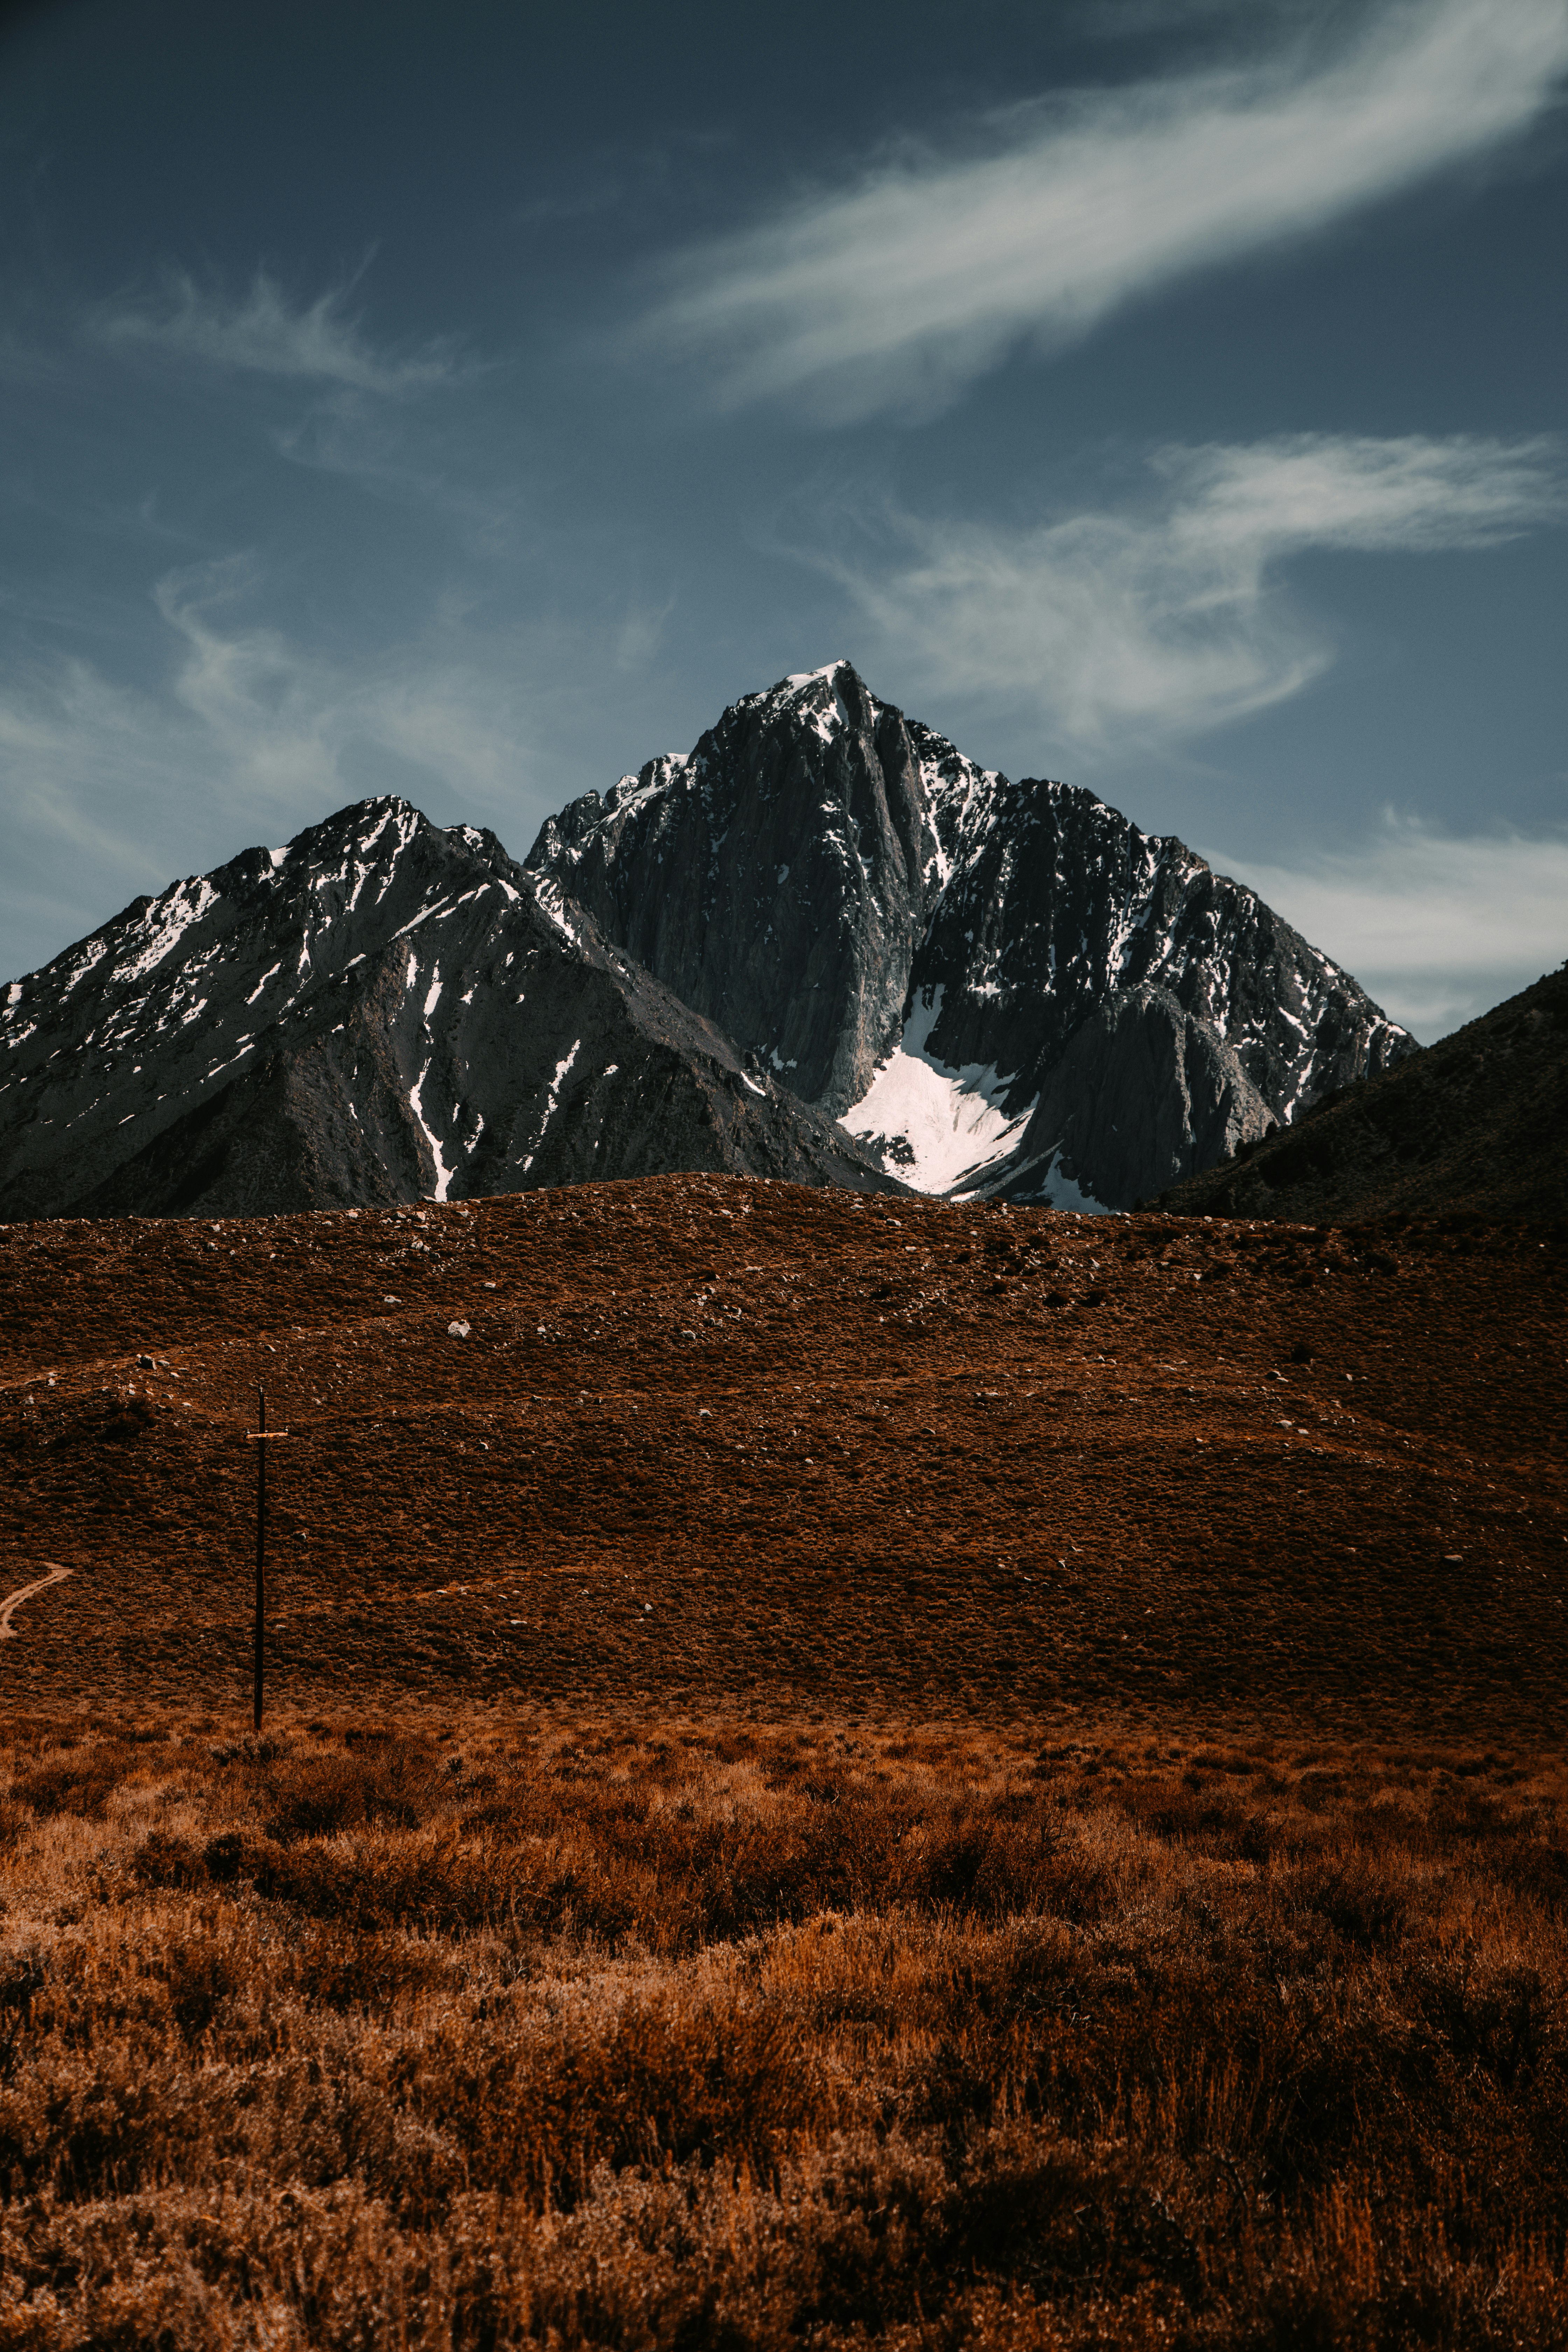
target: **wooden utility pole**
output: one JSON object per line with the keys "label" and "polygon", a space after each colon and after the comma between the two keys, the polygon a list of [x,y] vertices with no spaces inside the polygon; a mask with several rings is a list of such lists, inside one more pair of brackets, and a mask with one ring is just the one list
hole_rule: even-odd
{"label": "wooden utility pole", "polygon": [[258,1383],[257,1532],[255,1577],[253,1724],[256,1733],[260,1731],[263,1711],[265,1597],[266,1460],[266,1401],[264,1385]]}
{"label": "wooden utility pole", "polygon": [[265,1617],[266,1466],[268,1440],[288,1436],[288,1430],[268,1431],[265,1387],[258,1383],[258,1429],[248,1433],[258,1445],[257,1517],[254,1612],[253,1693],[253,1729],[259,1733],[263,1716]]}

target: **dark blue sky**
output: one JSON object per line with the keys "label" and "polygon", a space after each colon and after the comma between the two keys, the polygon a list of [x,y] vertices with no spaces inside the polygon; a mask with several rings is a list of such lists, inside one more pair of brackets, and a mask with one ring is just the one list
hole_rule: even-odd
{"label": "dark blue sky", "polygon": [[1411,0],[1400,6],[1155,3],[721,8],[76,4],[13,16],[0,33],[0,965],[26,970],[128,899],[373,790],[401,789],[437,819],[489,822],[520,855],[548,809],[696,736],[738,694],[847,653],[878,690],[1010,772],[1066,775],[1246,877],[1428,1038],[1568,952],[1564,615],[1568,0]]}

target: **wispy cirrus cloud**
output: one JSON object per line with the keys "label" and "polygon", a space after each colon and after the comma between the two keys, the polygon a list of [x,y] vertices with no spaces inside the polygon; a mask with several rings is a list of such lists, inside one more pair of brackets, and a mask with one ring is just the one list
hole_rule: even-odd
{"label": "wispy cirrus cloud", "polygon": [[322,655],[246,612],[260,583],[257,567],[247,558],[232,556],[165,574],[153,592],[157,610],[172,634],[174,658],[167,724],[189,720],[202,755],[238,798],[288,813],[312,809],[351,782],[344,764],[353,748],[390,756],[425,781],[484,805],[516,783],[522,756],[518,714],[496,686],[465,663],[460,645],[446,640],[388,648],[353,663]]}
{"label": "wispy cirrus cloud", "polygon": [[1568,65],[1568,5],[1553,0],[1405,0],[1372,8],[1356,37],[1328,58],[1301,41],[1259,64],[1074,95],[1012,110],[976,129],[967,152],[900,152],[868,168],[854,184],[794,202],[747,229],[673,256],[659,293],[632,335],[636,347],[700,362],[721,403],[795,400],[828,422],[939,409],[1023,341],[1046,349],[1077,341],[1129,301],[1186,274],[1322,228],[1357,208],[1520,136],[1552,105]]}
{"label": "wispy cirrus cloud", "polygon": [[238,299],[198,284],[184,272],[172,272],[155,295],[122,297],[95,308],[85,325],[93,341],[174,361],[358,393],[395,397],[448,385],[466,371],[452,347],[437,342],[402,352],[377,349],[350,309],[353,285],[331,288],[309,303],[293,301],[273,278],[259,270]]}
{"label": "wispy cirrus cloud", "polygon": [[1568,948],[1568,831],[1455,835],[1389,809],[1368,836],[1329,853],[1293,862],[1234,862],[1216,852],[1211,861],[1254,889],[1304,934],[1353,973],[1382,1004],[1428,1044],[1562,963]]}
{"label": "wispy cirrus cloud", "polygon": [[1150,460],[1148,490],[1125,504],[1023,527],[918,517],[890,507],[868,517],[858,544],[808,557],[837,579],[887,647],[942,688],[1032,707],[1063,737],[1089,749],[1189,738],[1289,698],[1332,663],[1332,633],[1292,600],[1286,577],[1290,560],[1315,550],[1386,552],[1479,549],[1568,516],[1568,468],[1553,441],[1300,435],[1249,444],[1158,450]]}
{"label": "wispy cirrus cloud", "polygon": [[[11,664],[0,683],[0,801],[8,854],[0,876],[0,959],[7,972],[21,970],[143,888],[162,887],[172,874],[215,864],[266,834],[277,839],[369,791],[399,790],[433,810],[506,818],[543,814],[515,655],[510,663],[447,625],[437,612],[423,636],[361,656],[328,655],[256,614],[268,583],[253,561],[233,558],[183,567],[163,576],[154,591],[165,667],[155,684],[124,682],[82,656]],[[70,903],[62,895],[60,850],[69,849]]]}

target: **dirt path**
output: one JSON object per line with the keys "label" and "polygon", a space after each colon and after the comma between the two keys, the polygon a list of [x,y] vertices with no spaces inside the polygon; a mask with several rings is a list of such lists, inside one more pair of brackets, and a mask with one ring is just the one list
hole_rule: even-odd
{"label": "dirt path", "polygon": [[71,1569],[49,1563],[49,1572],[41,1578],[14,1591],[0,1603],[0,1641],[17,1638],[17,1632],[11,1622],[15,1611],[27,1599],[72,1574]]}

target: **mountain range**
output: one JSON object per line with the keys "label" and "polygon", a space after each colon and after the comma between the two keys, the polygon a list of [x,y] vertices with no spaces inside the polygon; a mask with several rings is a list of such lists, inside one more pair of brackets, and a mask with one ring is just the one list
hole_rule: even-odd
{"label": "mountain range", "polygon": [[432,1197],[452,1199],[681,1168],[1116,1210],[1226,1160],[1351,1083],[1392,1068],[1415,1045],[1355,984],[1260,901],[1173,838],[1148,835],[1083,789],[984,770],[835,663],[742,698],[685,755],[666,755],[552,817],[521,865],[488,830],[435,826],[405,801],[377,797],[131,907],[0,995],[0,1216],[249,1213]]}

